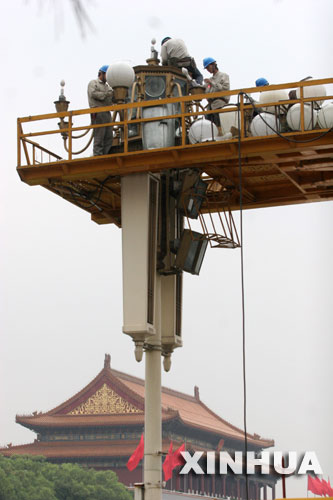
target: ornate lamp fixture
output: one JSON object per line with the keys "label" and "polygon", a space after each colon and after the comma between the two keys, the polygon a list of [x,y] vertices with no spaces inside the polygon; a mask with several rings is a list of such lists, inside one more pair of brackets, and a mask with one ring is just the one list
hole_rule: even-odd
{"label": "ornate lamp fixture", "polygon": [[[68,111],[68,108],[71,101],[67,101],[64,92],[65,80],[60,80],[61,89],[58,101],[54,101],[57,113]],[[83,152],[88,148],[92,141],[93,137],[93,132],[91,132],[90,138],[87,144],[80,150],[75,152],[73,150],[71,154],[75,155],[79,154]],[[58,124],[60,130],[68,129],[69,122],[62,117],[60,117],[60,121]],[[64,148],[68,153],[67,141],[68,135],[68,131],[62,131],[61,135],[64,141]],[[81,138],[88,134],[89,128],[81,134],[77,135],[72,135],[72,139],[76,139]]]}
{"label": "ornate lamp fixture", "polygon": [[[70,101],[67,101],[64,92],[65,81],[61,79],[60,84],[61,88],[59,97],[58,101],[54,101],[57,113],[67,111],[70,103]],[[68,121],[66,121],[62,116],[58,125],[61,130],[64,129],[68,128]],[[67,132],[62,132],[61,134],[65,140],[66,137],[67,139]]]}
{"label": "ornate lamp fixture", "polygon": [[68,110],[68,108],[70,101],[67,101],[65,95],[64,96],[64,91],[65,81],[61,79],[60,84],[61,88],[59,97],[58,101],[54,101],[55,107],[56,105],[56,110],[58,113],[63,112]]}
{"label": "ornate lamp fixture", "polygon": [[155,66],[159,65],[160,61],[158,58],[158,53],[156,49],[155,48],[156,40],[154,37],[151,41],[151,57],[146,60],[147,64],[150,65],[155,65]]}

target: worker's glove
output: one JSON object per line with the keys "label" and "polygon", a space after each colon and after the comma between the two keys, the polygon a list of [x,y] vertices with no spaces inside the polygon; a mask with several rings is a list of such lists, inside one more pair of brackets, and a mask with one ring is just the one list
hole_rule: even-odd
{"label": "worker's glove", "polygon": [[183,67],[182,70],[182,72],[186,77],[190,82],[192,80],[187,69]]}

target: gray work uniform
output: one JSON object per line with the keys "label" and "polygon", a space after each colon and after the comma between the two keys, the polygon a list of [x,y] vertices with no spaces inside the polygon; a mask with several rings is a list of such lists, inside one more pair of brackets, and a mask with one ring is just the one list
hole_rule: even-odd
{"label": "gray work uniform", "polygon": [[169,39],[162,45],[161,49],[161,53],[162,65],[173,66],[179,68],[185,68],[189,70],[192,74],[192,76],[196,83],[197,84],[201,85],[203,81],[203,77],[198,69],[195,61],[193,57],[191,57],[183,40],[179,39]]}
{"label": "gray work uniform", "polygon": [[[216,71],[218,72],[214,75],[210,77],[211,83],[204,83],[206,88],[205,92],[207,93],[220,92],[218,91],[230,90],[230,82],[229,77],[227,74],[220,71]],[[213,99],[208,99],[210,105],[210,109],[214,110],[223,107],[229,102],[230,98],[229,96],[224,96],[226,97]]]}
{"label": "gray work uniform", "polygon": [[[207,94],[221,91],[226,90],[230,90],[230,85],[229,76],[225,73],[217,71],[214,75],[210,77],[210,83],[203,83],[206,88],[205,93]],[[229,96],[219,98],[211,99],[207,98],[208,102],[208,109],[215,110],[223,107],[229,102],[230,98]],[[214,122],[218,126],[220,126],[220,122],[218,113],[210,114],[205,117]]]}
{"label": "gray work uniform", "polygon": [[[107,106],[112,104],[113,91],[109,85],[98,78],[97,79],[90,81],[88,85],[88,101],[90,107],[96,107]],[[94,156],[109,154],[111,150],[113,135],[112,127],[103,127],[94,129],[94,141],[93,152]],[[91,114],[92,124],[111,123],[111,114],[108,110],[104,112],[94,113]]]}
{"label": "gray work uniform", "polygon": [[163,65],[177,65],[171,63],[179,61],[190,59],[190,55],[183,40],[179,39],[170,39],[163,44],[161,48],[161,57]]}

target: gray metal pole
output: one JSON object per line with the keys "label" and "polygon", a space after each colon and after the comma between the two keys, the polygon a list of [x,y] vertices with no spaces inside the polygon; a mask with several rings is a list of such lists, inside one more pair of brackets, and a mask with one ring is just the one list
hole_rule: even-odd
{"label": "gray metal pole", "polygon": [[151,341],[147,341],[148,347],[145,354],[145,428],[144,475],[144,500],[162,500],[162,426],[161,401],[161,323],[160,319],[161,309],[161,278],[157,274],[156,281],[156,333]]}

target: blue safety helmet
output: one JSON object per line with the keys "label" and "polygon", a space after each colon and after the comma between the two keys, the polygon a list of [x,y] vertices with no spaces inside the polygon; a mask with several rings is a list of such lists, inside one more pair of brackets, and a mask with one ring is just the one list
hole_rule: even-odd
{"label": "blue safety helmet", "polygon": [[106,73],[109,67],[109,65],[104,65],[98,70],[101,72],[102,72]]}
{"label": "blue safety helmet", "polygon": [[269,81],[268,83],[267,79],[263,78],[259,78],[255,81],[255,85],[258,87],[265,86],[269,85]]}
{"label": "blue safety helmet", "polygon": [[164,38],[163,38],[161,42],[161,46],[167,41],[171,39],[171,37],[166,37]]}
{"label": "blue safety helmet", "polygon": [[207,68],[209,64],[214,63],[216,63],[216,60],[214,58],[210,57],[207,57],[203,59],[203,66],[205,70]]}

